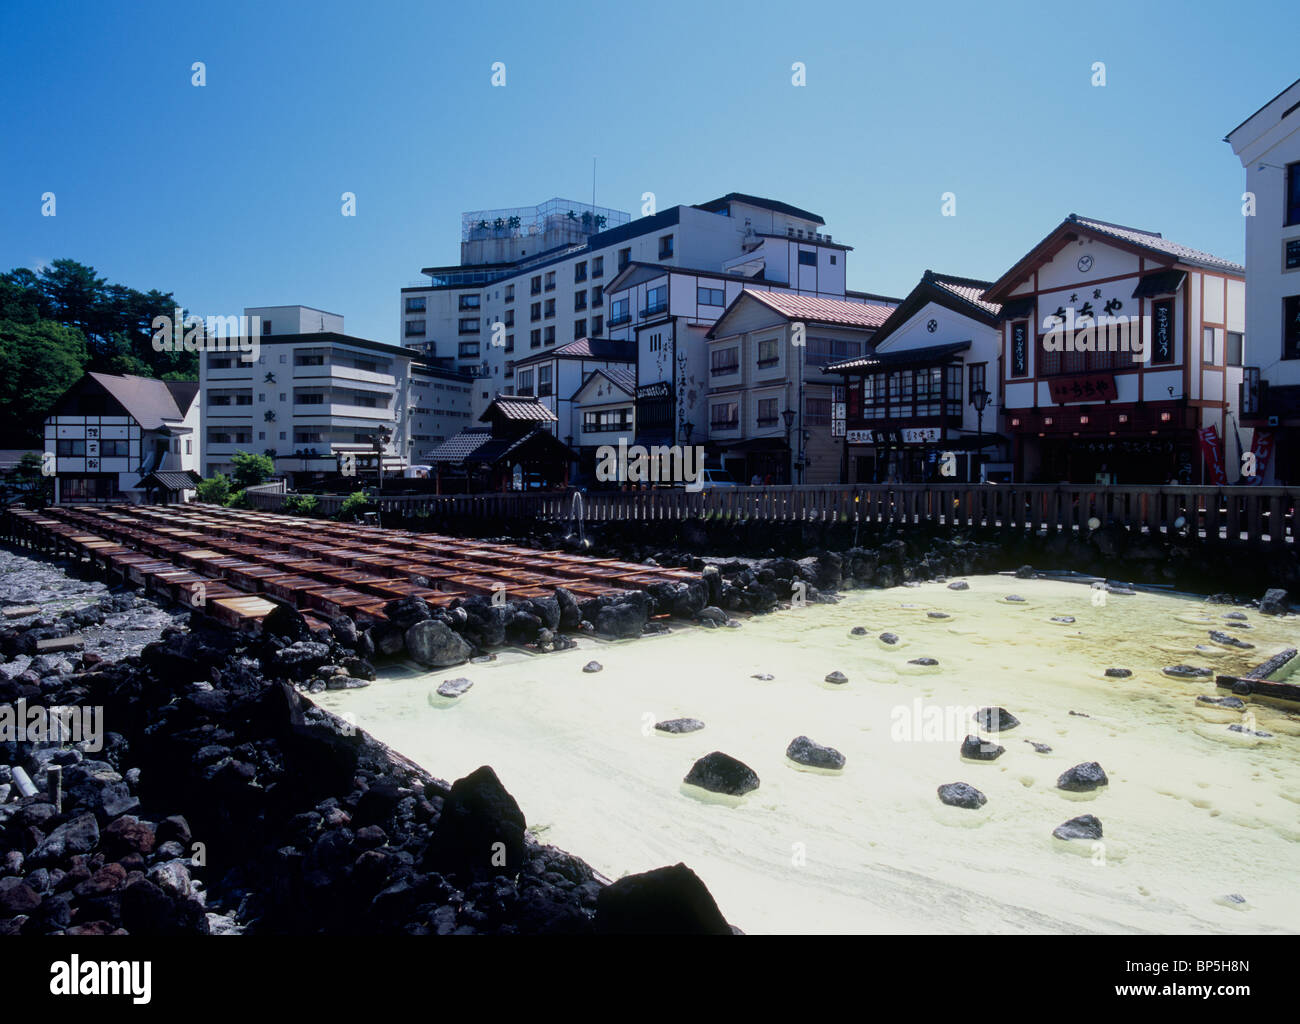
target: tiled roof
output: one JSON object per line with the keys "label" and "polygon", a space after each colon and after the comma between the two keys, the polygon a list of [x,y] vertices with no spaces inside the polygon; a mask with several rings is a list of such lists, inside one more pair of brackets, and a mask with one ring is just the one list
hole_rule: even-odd
{"label": "tiled roof", "polygon": [[193,471],[155,471],[140,481],[140,487],[147,487],[152,483],[166,490],[171,491],[191,489],[195,488],[200,479],[199,475]]}
{"label": "tiled roof", "polygon": [[744,293],[751,296],[791,320],[805,320],[822,323],[869,328],[879,327],[893,311],[891,306],[845,300],[822,298],[782,292],[771,292],[746,289]]}
{"label": "tiled roof", "polygon": [[983,300],[982,295],[991,283],[939,274],[931,271],[929,275],[934,284],[995,316],[1000,312],[1000,304]]}
{"label": "tiled roof", "polygon": [[494,409],[507,420],[542,422],[558,422],[556,415],[536,397],[498,395],[481,417],[479,421],[487,421]]}
{"label": "tiled roof", "polygon": [[636,375],[635,371],[619,368],[606,368],[596,371],[605,375],[618,386],[631,393],[635,393],[636,383]]}
{"label": "tiled roof", "polygon": [[1150,250],[1172,256],[1182,261],[1209,267],[1215,267],[1244,274],[1245,268],[1241,265],[1171,241],[1156,233],[1082,217],[1072,213],[1068,220],[1101,234],[1144,247]]}
{"label": "tiled roof", "polygon": [[464,461],[466,457],[473,453],[492,438],[490,428],[484,427],[468,428],[448,439],[438,446],[425,454],[426,461],[435,462],[444,462],[459,463]]}

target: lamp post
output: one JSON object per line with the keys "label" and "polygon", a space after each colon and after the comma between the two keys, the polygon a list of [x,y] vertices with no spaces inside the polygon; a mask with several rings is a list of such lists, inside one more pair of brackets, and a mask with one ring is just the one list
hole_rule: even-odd
{"label": "lamp post", "polygon": [[983,445],[982,440],[982,417],[991,396],[988,390],[982,387],[971,392],[970,398],[971,404],[975,407],[977,414],[977,440],[976,459],[979,460],[982,456]]}
{"label": "lamp post", "polygon": [[791,443],[790,445],[794,421],[797,415],[794,409],[787,407],[782,413],[784,424],[788,453],[788,483],[793,483],[793,461],[794,455]]}
{"label": "lamp post", "polygon": [[693,422],[688,420],[682,425],[686,443],[689,447],[691,440],[695,426]]}

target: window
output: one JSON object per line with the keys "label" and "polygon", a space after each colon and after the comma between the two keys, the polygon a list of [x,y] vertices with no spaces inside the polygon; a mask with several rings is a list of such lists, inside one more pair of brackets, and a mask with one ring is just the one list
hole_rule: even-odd
{"label": "window", "polygon": [[805,398],[805,423],[809,426],[829,426],[831,421],[831,399],[827,397],[810,397]]}
{"label": "window", "polygon": [[1244,365],[1244,334],[1237,332],[1226,332],[1226,364],[1239,367]]}
{"label": "window", "polygon": [[1202,360],[1203,364],[1215,364],[1215,328],[1207,327],[1203,329],[1203,343]]}
{"label": "window", "polygon": [[530,285],[530,295],[537,295],[541,293],[542,288],[541,283],[542,279],[540,275],[531,278]]}
{"label": "window", "polygon": [[506,285],[505,291],[504,302],[514,302],[514,283]]}
{"label": "window", "polygon": [[575,292],[574,299],[574,311],[581,311],[587,309],[587,292],[584,290]]}
{"label": "window", "polygon": [[555,327],[553,326],[547,326],[544,330],[544,345],[552,345],[555,343],[556,331]]}
{"label": "window", "polygon": [[546,272],[545,279],[545,291],[551,291],[555,289],[556,285],[556,271]]}
{"label": "window", "polygon": [[504,351],[508,353],[514,351],[514,334],[507,334],[505,340]]}
{"label": "window", "polygon": [[552,382],[552,367],[548,365],[538,367],[537,372],[537,393],[538,397],[548,397],[553,393]]}
{"label": "window", "polygon": [[555,299],[549,299],[545,301],[544,312],[544,316],[547,318],[553,318],[555,315]]}
{"label": "window", "polygon": [[670,234],[669,235],[661,236],[659,240],[659,259],[665,259],[673,258],[674,250],[674,236]]}
{"label": "window", "polygon": [[184,442],[185,454],[192,454],[192,439],[187,438]]}
{"label": "window", "polygon": [[591,336],[594,337],[599,337],[603,334],[604,322],[604,318],[601,316],[597,316],[593,318]]}
{"label": "window", "polygon": [[949,403],[948,412],[960,416],[962,392],[962,382],[963,368],[961,364],[947,366],[944,370],[946,382],[946,395]]}
{"label": "window", "polygon": [[299,430],[294,432],[294,444],[317,444],[322,443],[322,433],[319,431],[307,431]]}
{"label": "window", "polygon": [[534,329],[530,331],[530,348],[540,348],[541,344],[541,333],[540,329]]}
{"label": "window", "polygon": [[514,311],[513,308],[505,311],[504,318],[504,326],[508,328],[513,328],[515,323],[514,316]]}
{"label": "window", "polygon": [[1285,226],[1300,224],[1300,162],[1288,164],[1286,175],[1287,180],[1286,189],[1286,217]]}
{"label": "window", "polygon": [[306,391],[296,390],[294,393],[294,405],[322,405],[325,401],[325,395],[323,391]]}
{"label": "window", "polygon": [[425,297],[408,297],[406,300],[406,312],[411,313],[421,313],[426,312],[427,301]]}
{"label": "window", "polygon": [[738,373],[739,369],[739,347],[734,347],[722,349],[715,349],[710,353],[711,367],[711,375],[720,376]]}
{"label": "window", "polygon": [[758,346],[758,359],[757,364],[760,369],[774,366],[779,363],[779,342],[777,338],[759,339]]}
{"label": "window", "polygon": [[533,393],[533,387],[534,371],[530,369],[518,371],[517,393],[522,396],[531,396]]}
{"label": "window", "polygon": [[272,334],[272,320],[264,320],[262,323],[262,335],[268,335]]}
{"label": "window", "polygon": [[630,321],[629,302],[627,298],[616,300],[611,304],[609,319],[609,326],[613,327],[626,323]]}
{"label": "window", "polygon": [[739,425],[738,404],[734,401],[713,404],[710,408],[710,426],[712,430],[724,430],[737,429]]}
{"label": "window", "polygon": [[603,277],[603,256],[597,256],[592,259],[591,276],[594,280]]}
{"label": "window", "polygon": [[829,257],[829,263],[833,266],[837,264],[837,255],[833,253]]}
{"label": "window", "polygon": [[56,447],[56,455],[60,457],[84,457],[86,453],[86,443],[84,439],[58,439]]}
{"label": "window", "polygon": [[627,267],[630,262],[630,258],[631,248],[621,248],[618,253],[618,269],[620,272]]}
{"label": "window", "polygon": [[725,306],[725,290],[705,287],[697,287],[697,300],[700,305],[719,306]]}
{"label": "window", "polygon": [[480,309],[481,303],[481,297],[476,294],[474,295],[463,295],[459,296],[459,311],[470,311]]}
{"label": "window", "polygon": [[459,321],[459,334],[479,333],[481,328],[479,318],[461,318]]}
{"label": "window", "polygon": [[603,303],[603,286],[595,286],[591,291],[591,303],[592,307],[600,307]]}
{"label": "window", "polygon": [[299,367],[306,366],[324,366],[324,353],[316,351],[303,351],[295,354],[294,365]]}
{"label": "window", "polygon": [[461,342],[458,346],[458,358],[475,358],[479,356],[480,352],[479,343],[475,341],[469,342]]}
{"label": "window", "polygon": [[405,336],[410,337],[426,335],[426,321],[422,318],[417,320],[408,320],[405,324]]}
{"label": "window", "polygon": [[583,429],[585,433],[599,433],[604,432],[627,431],[632,429],[632,409],[623,408],[614,410],[589,411],[584,412]]}
{"label": "window", "polygon": [[756,423],[758,427],[766,427],[778,425],[778,398],[760,398],[757,402],[757,414]]}
{"label": "window", "polygon": [[266,435],[265,431],[258,431],[258,441],[266,441]]}
{"label": "window", "polygon": [[218,369],[231,368],[233,365],[233,358],[225,355],[209,354],[208,361],[208,365],[209,369]]}
{"label": "window", "polygon": [[820,366],[845,359],[859,357],[862,353],[862,343],[858,341],[820,337],[809,337],[806,342],[807,359],[810,364]]}
{"label": "window", "polygon": [[574,264],[574,283],[580,283],[586,281],[587,277],[588,266],[586,262],[582,261]]}
{"label": "window", "polygon": [[815,267],[817,264],[817,254],[815,250],[808,250],[800,249],[798,253],[798,263],[802,266],[811,266]]}
{"label": "window", "polygon": [[587,323],[586,319],[578,319],[574,321],[573,334],[574,341],[580,339],[586,336],[587,328]]}
{"label": "window", "polygon": [[972,364],[969,369],[969,393],[968,400],[973,402],[975,393],[981,390],[987,390],[986,385],[986,372],[987,364],[983,363]]}
{"label": "window", "polygon": [[647,304],[641,315],[648,317],[666,311],[666,296],[667,288],[665,284],[648,290],[647,295]]}
{"label": "window", "polygon": [[1284,359],[1300,359],[1300,295],[1283,298],[1284,313],[1282,353]]}
{"label": "window", "polygon": [[535,302],[530,305],[530,321],[535,322],[541,319],[541,302]]}

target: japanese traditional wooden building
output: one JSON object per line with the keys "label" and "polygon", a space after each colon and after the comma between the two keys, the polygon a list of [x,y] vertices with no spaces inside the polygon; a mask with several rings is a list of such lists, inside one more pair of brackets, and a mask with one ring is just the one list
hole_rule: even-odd
{"label": "japanese traditional wooden building", "polygon": [[984,292],[984,300],[1000,304],[1003,340],[998,388],[1018,481],[1032,482],[1111,483],[1236,483],[1241,465],[1238,414],[1245,307],[1244,267],[1171,241],[1157,233],[1070,215]]}

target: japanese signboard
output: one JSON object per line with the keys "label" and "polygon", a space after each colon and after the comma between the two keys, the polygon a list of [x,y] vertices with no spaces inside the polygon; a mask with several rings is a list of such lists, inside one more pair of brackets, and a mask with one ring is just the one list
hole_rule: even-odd
{"label": "japanese signboard", "polygon": [[1052,401],[1061,404],[1076,402],[1096,402],[1114,399],[1117,395],[1114,375],[1092,375],[1090,376],[1059,378],[1048,381]]}

